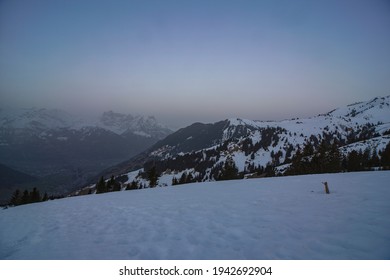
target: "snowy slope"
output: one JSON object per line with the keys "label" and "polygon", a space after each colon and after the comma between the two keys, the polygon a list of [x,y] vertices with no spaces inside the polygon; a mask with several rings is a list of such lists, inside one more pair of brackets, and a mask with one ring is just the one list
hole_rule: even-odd
{"label": "snowy slope", "polygon": [[[381,134],[390,129],[390,96],[385,97],[376,98],[367,102],[362,102],[352,105],[345,106],[328,113],[310,118],[285,120],[280,122],[270,122],[254,121],[242,119],[229,119],[230,124],[224,133],[224,138],[229,139],[236,129],[240,127],[249,127],[249,136],[253,143],[255,143],[261,140],[261,136],[258,132],[259,130],[271,127],[280,128],[281,132],[279,134],[281,141],[296,146],[297,144],[302,145],[313,135],[318,139],[322,138],[324,132],[345,141],[348,135],[351,131],[355,131],[357,137],[361,133],[360,129],[367,124],[371,124],[374,132]],[[275,151],[285,146],[284,144],[270,148]]]}
{"label": "snowy slope", "polygon": [[363,151],[368,148],[379,152],[384,149],[389,141],[388,135],[390,131],[390,95],[338,108],[328,113],[305,119],[293,119],[276,122],[253,121],[244,119],[233,118],[213,124],[195,124],[172,134],[165,139],[159,142],[146,153],[142,159],[137,158],[136,165],[129,161],[127,167],[123,166],[118,173],[112,172],[107,173],[116,175],[123,174],[133,170],[143,164],[144,169],[148,170],[146,165],[151,162],[155,164],[163,176],[173,170],[179,173],[191,173],[192,177],[199,176],[198,181],[213,181],[219,169],[229,159],[233,160],[239,172],[250,174],[257,168],[264,168],[268,165],[276,167],[290,162],[297,150],[303,148],[307,142],[316,149],[323,140],[329,144],[336,141],[344,154],[352,150]]}
{"label": "snowy slope", "polygon": [[386,146],[390,143],[390,135],[385,135],[387,136],[382,136],[363,141],[361,141],[344,146],[340,148],[341,153],[345,155],[346,155],[352,151],[357,151],[357,152],[361,151],[364,152],[367,147],[370,147],[372,151],[379,151],[384,150]]}
{"label": "snowy slope", "polygon": [[[76,197],[15,207],[0,211],[0,259],[390,259],[390,187],[390,171],[375,172],[344,173],[214,182],[191,184],[172,187],[149,189]],[[331,194],[324,195],[322,181],[328,181]]]}

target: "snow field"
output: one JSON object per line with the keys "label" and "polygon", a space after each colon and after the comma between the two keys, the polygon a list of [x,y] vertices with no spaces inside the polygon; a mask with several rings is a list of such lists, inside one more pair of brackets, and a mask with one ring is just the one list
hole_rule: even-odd
{"label": "snow field", "polygon": [[[137,190],[69,198],[15,207],[0,211],[0,259],[390,259],[390,171],[312,175],[199,183],[160,188]],[[322,181],[328,181],[331,194],[326,196],[323,189]]]}

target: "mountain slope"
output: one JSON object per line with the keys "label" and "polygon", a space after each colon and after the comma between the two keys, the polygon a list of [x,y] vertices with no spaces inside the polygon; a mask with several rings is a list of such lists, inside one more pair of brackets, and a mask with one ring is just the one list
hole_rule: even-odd
{"label": "mountain slope", "polygon": [[[243,174],[262,173],[267,173],[267,168],[291,163],[298,150],[302,151],[305,146],[310,146],[313,150],[318,149],[321,143],[331,144],[336,143],[343,153],[352,149],[347,147],[358,147],[363,151],[368,148],[379,153],[389,144],[390,138],[386,135],[390,134],[390,96],[387,96],[338,108],[326,114],[322,114],[311,118],[286,120],[278,122],[266,122],[232,118],[212,124],[203,124],[197,123],[173,133],[166,138],[158,142],[148,150],[125,162],[106,170],[98,175],[106,177],[124,174],[144,185],[148,185],[145,171],[149,170],[152,166],[156,166],[157,170],[162,176],[166,175],[171,178],[180,178],[184,173],[191,174],[191,181],[203,181],[216,180],[220,177],[226,163],[234,165],[238,172]],[[383,144],[376,146],[377,141]],[[95,177],[95,183],[99,177]]]}
{"label": "mountain slope", "polygon": [[18,188],[16,187],[27,183],[33,183],[38,181],[38,178],[32,176],[22,172],[13,169],[5,165],[0,164],[0,205],[9,203],[9,199],[14,190]]}
{"label": "mountain slope", "polygon": [[0,179],[1,177],[0,184],[0,188],[9,186],[13,186],[21,183],[34,181],[38,179],[37,178],[19,171],[13,169],[9,167],[2,164],[0,164]]}
{"label": "mountain slope", "polygon": [[[388,202],[390,198],[390,171],[297,176],[201,183],[165,188],[159,188],[75,197],[9,208],[0,212],[0,259],[191,259],[389,259],[390,206]],[[325,180],[329,183],[330,195],[325,194],[322,184]]]}

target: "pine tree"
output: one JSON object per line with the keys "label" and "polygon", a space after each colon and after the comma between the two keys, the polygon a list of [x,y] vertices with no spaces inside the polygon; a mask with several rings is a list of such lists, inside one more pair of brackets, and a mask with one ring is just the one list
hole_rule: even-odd
{"label": "pine tree", "polygon": [[156,168],[154,165],[148,172],[149,187],[150,186],[152,188],[156,187],[158,183],[158,175],[156,169]]}
{"label": "pine tree", "polygon": [[256,171],[256,173],[259,177],[260,176],[264,173],[264,168],[260,165],[258,165],[256,169],[253,171]]}
{"label": "pine tree", "polygon": [[41,200],[41,199],[39,191],[35,186],[32,191],[31,191],[29,195],[30,197],[30,203],[34,203],[42,201]]}
{"label": "pine tree", "polygon": [[306,142],[303,148],[303,156],[305,157],[313,155],[314,151],[313,145],[309,142]]}
{"label": "pine tree", "polygon": [[178,184],[185,184],[187,180],[187,173],[185,172],[183,172],[179,180]]}
{"label": "pine tree", "polygon": [[265,169],[266,178],[267,177],[274,177],[275,175],[275,167],[271,164],[268,163]]}
{"label": "pine tree", "polygon": [[369,169],[371,167],[370,164],[371,160],[370,162],[371,156],[370,158],[371,152],[371,151],[369,147],[368,146],[362,154],[362,166],[363,170],[365,169]]}
{"label": "pine tree", "polygon": [[109,192],[113,191],[114,180],[114,176],[112,175],[110,179],[110,181],[109,179],[106,183],[106,191]]}
{"label": "pine tree", "polygon": [[133,180],[131,184],[128,184],[126,190],[135,190],[139,188],[137,181]]}
{"label": "pine tree", "polygon": [[192,175],[192,173],[189,173],[186,179],[186,183],[192,183],[194,179]]}
{"label": "pine tree", "polygon": [[360,171],[362,170],[360,156],[358,152],[354,150],[348,154],[347,161],[347,170],[350,171]]}
{"label": "pine tree", "polygon": [[291,164],[287,171],[286,172],[287,175],[296,175],[301,174],[303,168],[302,165],[302,154],[299,148],[295,154],[292,158]]}
{"label": "pine tree", "polygon": [[25,190],[23,193],[22,197],[21,198],[21,204],[26,204],[30,203],[30,196],[28,190]]}
{"label": "pine tree", "polygon": [[239,178],[238,173],[238,169],[235,164],[234,160],[230,157],[226,159],[225,164],[222,170],[222,172],[219,179],[222,180],[228,180],[237,179]]}
{"label": "pine tree", "polygon": [[384,169],[390,169],[390,142],[389,142],[386,147],[381,154],[381,164]]}
{"label": "pine tree", "polygon": [[377,150],[375,148],[372,153],[371,159],[370,162],[371,167],[378,167],[380,164],[380,160],[378,156]]}
{"label": "pine tree", "polygon": [[318,164],[317,168],[314,169],[312,173],[326,173],[329,167],[329,160],[328,155],[329,147],[325,139],[323,139],[318,148],[317,156]]}
{"label": "pine tree", "polygon": [[120,191],[121,189],[121,184],[119,182],[115,182],[114,184],[113,191]]}
{"label": "pine tree", "polygon": [[16,206],[20,204],[21,202],[21,194],[19,189],[17,189],[13,194],[10,201],[10,205]]}
{"label": "pine tree", "polygon": [[327,155],[326,165],[325,172],[336,173],[336,172],[340,172],[342,168],[341,165],[342,157],[336,143],[333,143]]}
{"label": "pine tree", "polygon": [[120,183],[116,181],[113,175],[112,175],[110,179],[107,183],[107,191],[109,192],[116,191],[120,191],[121,189]]}
{"label": "pine tree", "polygon": [[108,192],[107,191],[107,186],[103,177],[104,176],[102,176],[96,186],[96,192],[97,194],[102,193]]}
{"label": "pine tree", "polygon": [[45,192],[43,197],[42,200],[43,201],[47,201],[49,199],[48,196],[47,192]]}

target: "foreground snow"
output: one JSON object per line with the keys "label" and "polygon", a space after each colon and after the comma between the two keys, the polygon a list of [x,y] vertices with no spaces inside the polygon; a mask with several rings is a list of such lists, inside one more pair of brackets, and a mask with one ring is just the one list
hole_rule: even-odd
{"label": "foreground snow", "polygon": [[[0,259],[390,259],[390,171],[376,172],[345,173],[215,182],[76,197],[0,210]],[[324,194],[322,182],[328,181],[331,195]]]}

